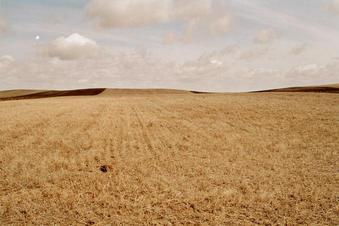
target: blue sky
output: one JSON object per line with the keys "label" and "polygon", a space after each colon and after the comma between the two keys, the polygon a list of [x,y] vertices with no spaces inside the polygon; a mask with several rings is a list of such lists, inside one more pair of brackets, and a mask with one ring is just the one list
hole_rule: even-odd
{"label": "blue sky", "polygon": [[[0,89],[23,88],[77,88],[97,86],[122,87],[156,87],[193,89],[217,91],[242,91],[293,85],[303,85],[334,82],[339,82],[339,78],[336,74],[339,54],[339,0],[199,0],[124,0],[2,0],[0,12],[0,58]],[[86,72],[80,66],[85,63],[88,67]],[[116,65],[129,65],[127,69]],[[1,22],[6,25],[1,30]],[[82,50],[81,42],[86,42]],[[79,34],[70,38],[71,34]],[[232,47],[234,52],[228,52]],[[96,44],[91,46],[91,41]]]}

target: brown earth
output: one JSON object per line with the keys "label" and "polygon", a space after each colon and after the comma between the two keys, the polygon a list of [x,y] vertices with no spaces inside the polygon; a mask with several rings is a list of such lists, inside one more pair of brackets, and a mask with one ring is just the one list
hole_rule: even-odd
{"label": "brown earth", "polygon": [[188,92],[172,94],[116,95],[105,92],[100,95],[5,101],[0,103],[0,225],[216,225],[338,225],[339,164],[339,112],[338,95],[323,93],[262,93],[240,94],[205,94],[193,95]]}

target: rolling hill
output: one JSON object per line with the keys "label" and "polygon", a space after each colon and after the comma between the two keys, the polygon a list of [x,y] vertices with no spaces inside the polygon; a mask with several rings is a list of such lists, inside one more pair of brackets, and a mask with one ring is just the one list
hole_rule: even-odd
{"label": "rolling hill", "polygon": [[[170,89],[117,89],[94,88],[90,89],[66,90],[14,90],[0,91],[0,100],[10,100],[31,99],[35,99],[55,97],[76,96],[94,96],[98,95],[105,96],[113,96],[136,95],[145,95],[174,94],[209,94],[208,92],[190,91]],[[299,87],[295,87],[276,89],[257,91],[254,92],[300,92],[323,93],[339,93],[339,84],[331,84],[333,85],[319,86]]]}

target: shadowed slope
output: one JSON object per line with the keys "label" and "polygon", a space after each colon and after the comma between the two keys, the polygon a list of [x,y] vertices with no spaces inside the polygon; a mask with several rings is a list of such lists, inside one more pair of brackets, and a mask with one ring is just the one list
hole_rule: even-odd
{"label": "shadowed slope", "polygon": [[14,96],[2,98],[0,98],[0,100],[12,100],[31,99],[35,99],[46,98],[55,97],[74,96],[92,96],[97,95],[101,93],[106,89],[102,88],[99,88],[97,89],[83,89],[79,90],[59,91],[49,91],[35,92],[25,95],[18,96]]}
{"label": "shadowed slope", "polygon": [[16,90],[4,91],[0,92],[0,101],[10,100],[33,99],[47,98],[54,97],[77,96],[93,96],[97,95],[104,96],[114,96],[137,95],[145,95],[176,94],[189,94],[189,91],[170,89],[112,89],[98,88],[96,89],[86,89],[76,90],[54,91],[55,90],[50,91],[28,90]]}
{"label": "shadowed slope", "polygon": [[190,91],[171,89],[107,89],[100,95],[102,96],[129,95],[146,95],[153,94],[188,94],[189,92]]}
{"label": "shadowed slope", "polygon": [[301,87],[294,87],[278,89],[274,89],[261,91],[256,91],[259,92],[303,92],[322,93],[339,93],[339,87],[336,85],[332,85],[334,86],[319,86]]}

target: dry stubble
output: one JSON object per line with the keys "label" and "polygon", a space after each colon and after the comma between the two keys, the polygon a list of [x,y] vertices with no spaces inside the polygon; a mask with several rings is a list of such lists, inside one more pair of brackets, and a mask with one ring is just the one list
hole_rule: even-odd
{"label": "dry stubble", "polygon": [[[154,94],[136,95],[106,95],[91,97],[72,97],[0,102],[0,225],[51,224],[73,225],[78,224],[148,224],[171,225],[208,224],[212,225],[231,224],[301,224],[338,225],[338,198],[339,96],[335,94],[273,94],[259,94],[200,95],[186,94],[158,95]],[[101,169],[106,166],[106,173]]]}

